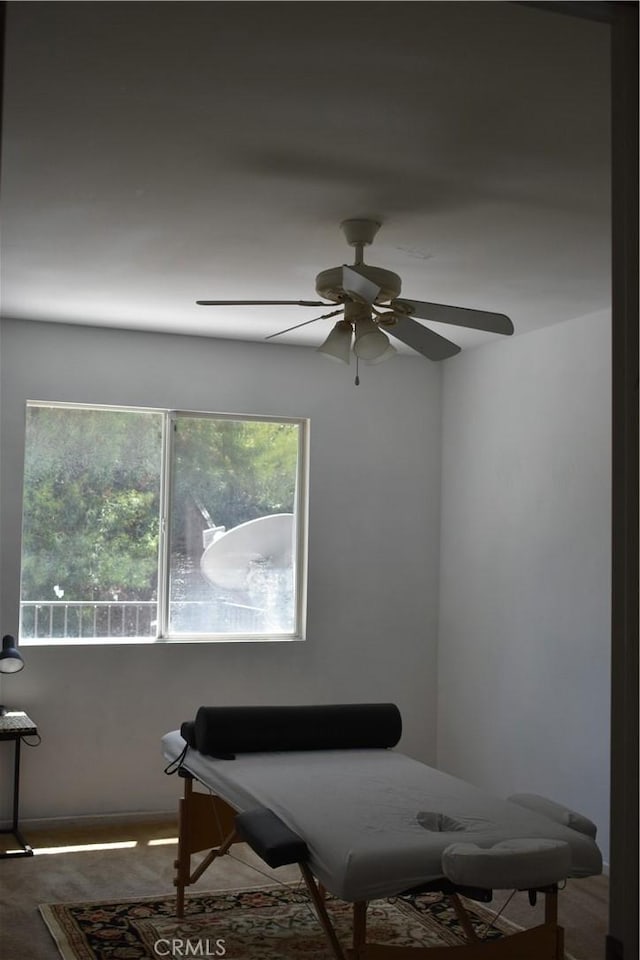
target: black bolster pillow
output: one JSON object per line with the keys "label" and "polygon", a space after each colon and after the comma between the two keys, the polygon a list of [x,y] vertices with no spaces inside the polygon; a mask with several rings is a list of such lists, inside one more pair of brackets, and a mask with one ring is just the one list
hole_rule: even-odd
{"label": "black bolster pillow", "polygon": [[240,837],[245,840],[267,865],[273,868],[287,864],[304,862],[308,857],[308,848],[303,839],[293,831],[274,813],[270,809],[261,807],[239,814],[235,819],[236,830]]}
{"label": "black bolster pillow", "polygon": [[180,731],[182,737],[189,746],[196,749],[195,721],[186,721],[181,724]]}
{"label": "black bolster pillow", "polygon": [[397,745],[402,731],[402,722],[398,707],[390,703],[296,706],[200,707],[195,718],[195,746],[200,753],[230,760],[236,753],[343,749],[354,748],[388,748]]}

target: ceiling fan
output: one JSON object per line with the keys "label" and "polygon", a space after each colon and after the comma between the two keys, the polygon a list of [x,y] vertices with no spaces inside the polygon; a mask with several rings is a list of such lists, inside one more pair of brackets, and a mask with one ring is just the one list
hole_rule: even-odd
{"label": "ceiling fan", "polygon": [[459,346],[420,323],[415,318],[511,336],[514,329],[511,320],[504,314],[400,298],[401,278],[391,271],[363,263],[363,248],[371,244],[380,226],[378,222],[366,219],[349,219],[340,223],[348,244],[355,248],[355,264],[323,270],[316,278],[316,293],[325,300],[198,300],[197,304],[207,306],[291,305],[305,307],[323,307],[339,305],[338,309],[279,331],[264,338],[268,340],[319,320],[342,315],[322,345],[317,348],[323,355],[348,364],[352,350],[356,357],[371,363],[381,362],[396,353],[386,334],[390,334],[430,360],[438,361],[453,356],[461,350]]}

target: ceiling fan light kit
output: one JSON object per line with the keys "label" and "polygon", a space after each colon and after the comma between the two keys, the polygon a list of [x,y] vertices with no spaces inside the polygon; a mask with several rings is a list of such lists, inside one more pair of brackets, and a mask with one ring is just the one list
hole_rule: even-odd
{"label": "ceiling fan light kit", "polygon": [[398,350],[389,342],[387,337],[387,345],[385,351],[379,354],[374,358],[367,358],[366,361],[367,365],[376,365],[396,355]]}
{"label": "ceiling fan light kit", "polygon": [[370,317],[356,321],[355,333],[354,352],[359,358],[370,361],[381,360],[385,355],[390,344],[388,338],[380,329],[378,324]]}
{"label": "ceiling fan light kit", "polygon": [[318,352],[329,359],[338,361],[348,365],[350,361],[352,334],[352,328],[351,323],[345,320],[342,320],[337,322],[322,345],[316,348]]}
{"label": "ceiling fan light kit", "polygon": [[[318,320],[344,313],[344,320],[339,320],[318,350],[322,355],[348,364],[352,347],[357,360],[362,359],[369,363],[379,363],[397,353],[386,335],[388,333],[428,359],[437,361],[451,357],[460,351],[460,347],[415,319],[449,324],[501,335],[511,335],[514,331],[512,322],[505,314],[401,298],[401,278],[391,271],[364,263],[364,247],[371,245],[381,225],[372,219],[347,219],[340,224],[348,244],[356,250],[354,264],[322,270],[316,277],[316,292],[324,300],[240,301],[197,301],[199,305],[214,306],[247,305],[340,306],[339,310],[300,323],[269,335],[268,340]],[[388,312],[380,312],[378,306],[384,306]]]}

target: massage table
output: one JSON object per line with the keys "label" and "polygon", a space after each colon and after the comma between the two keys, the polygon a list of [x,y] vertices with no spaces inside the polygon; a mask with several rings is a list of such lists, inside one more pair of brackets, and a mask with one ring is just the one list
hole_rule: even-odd
{"label": "massage table", "polygon": [[[564,960],[563,933],[557,917],[558,885],[570,878],[600,874],[602,866],[595,825],[583,815],[534,794],[519,794],[505,800],[493,797],[465,782],[412,759],[394,749],[401,736],[401,717],[394,704],[350,704],[302,707],[200,707],[194,719],[162,737],[162,750],[168,773],[177,772],[184,780],[184,795],[180,802],[178,856],[176,861],[177,917],[184,916],[185,888],[198,880],[210,864],[238,842],[247,842],[271,868],[297,862],[333,957],[344,960],[345,951],[337,938],[324,902],[327,893],[353,904],[353,946],[346,953],[355,960],[459,960],[503,960]],[[369,900],[436,891],[450,898],[468,942],[460,947],[401,947],[366,942],[366,911]],[[497,940],[478,940],[461,897],[489,902],[495,889],[527,890],[532,905],[539,893],[545,896],[545,918],[542,924]],[[192,873],[191,855],[204,849],[210,851]],[[194,789],[194,782],[203,786],[207,792]]]}

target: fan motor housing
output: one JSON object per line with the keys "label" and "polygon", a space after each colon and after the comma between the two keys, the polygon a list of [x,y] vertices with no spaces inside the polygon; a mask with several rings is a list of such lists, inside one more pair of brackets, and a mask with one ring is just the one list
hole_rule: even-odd
{"label": "fan motor housing", "polygon": [[[357,271],[381,288],[380,292],[376,299],[375,303],[385,303],[398,297],[401,290],[401,280],[399,276],[391,271],[366,264],[357,264]],[[334,302],[343,302],[347,297],[342,286],[343,268],[341,266],[324,270],[316,276],[316,290],[319,296]]]}

